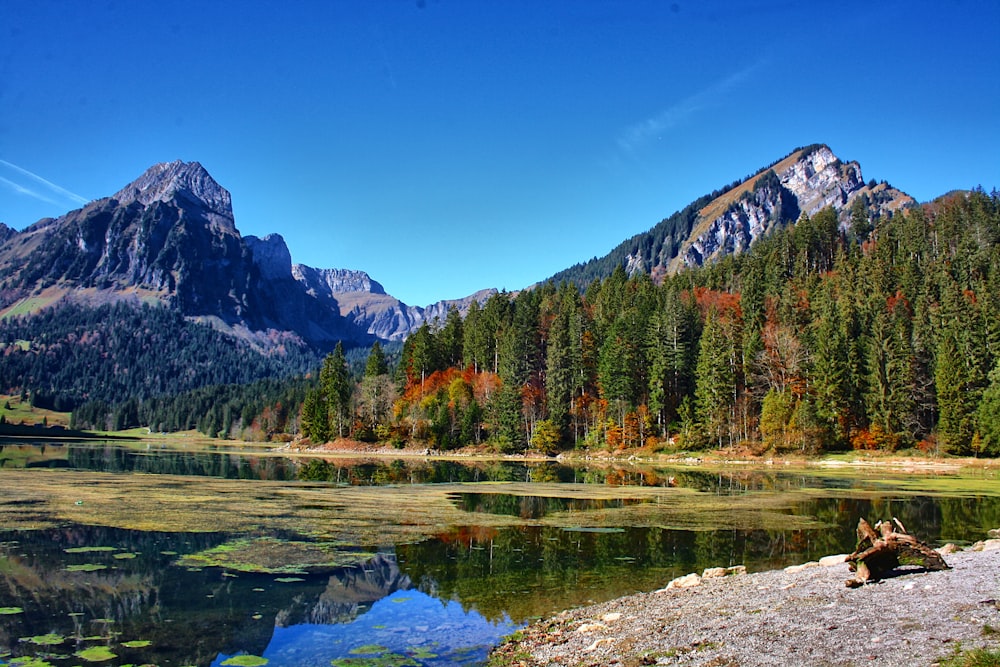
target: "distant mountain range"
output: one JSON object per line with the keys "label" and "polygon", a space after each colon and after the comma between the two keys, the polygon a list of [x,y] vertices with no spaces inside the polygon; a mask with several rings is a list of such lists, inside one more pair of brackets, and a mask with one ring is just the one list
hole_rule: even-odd
{"label": "distant mountain range", "polygon": [[[281,235],[242,236],[236,227],[229,192],[219,185],[198,162],[159,163],[115,194],[54,219],[44,219],[19,232],[0,223],[0,316],[31,313],[62,301],[94,306],[112,302],[159,303],[264,349],[276,339],[293,334],[318,352],[331,349],[337,341],[366,346],[376,339],[399,341],[433,318],[443,319],[452,306],[464,313],[473,301],[482,303],[497,291],[488,288],[459,300],[442,301],[425,307],[410,306],[385,293],[381,285],[361,270],[319,269],[294,263]],[[817,145],[800,149],[746,179],[701,198],[645,232],[623,242],[604,257],[576,265],[552,277],[556,281],[570,280],[582,287],[609,274],[618,266],[657,277],[747,249],[758,237],[831,205],[847,225],[853,207],[863,206],[870,217],[878,218],[915,203],[911,197],[883,182],[864,182],[857,162],[841,162],[827,146]]]}
{"label": "distant mountain range", "polygon": [[386,294],[382,287],[364,272],[293,265],[288,248],[280,235],[242,237],[236,227],[229,192],[220,186],[199,163],[174,162],[155,165],[117,193],[55,219],[43,219],[18,233],[0,222],[0,315],[28,314],[64,300],[93,306],[117,301],[156,302],[177,310],[187,317],[266,347],[276,332],[291,332],[318,351],[330,350],[337,341],[366,346],[376,339],[400,340],[428,320],[446,315],[451,306],[464,311],[473,300],[485,300],[494,290],[485,290],[465,299],[439,302],[426,307],[409,306]]}

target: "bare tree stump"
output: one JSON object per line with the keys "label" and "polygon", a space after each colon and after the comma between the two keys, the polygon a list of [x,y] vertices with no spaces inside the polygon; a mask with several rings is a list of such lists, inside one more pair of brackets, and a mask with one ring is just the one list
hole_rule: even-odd
{"label": "bare tree stump", "polygon": [[848,556],[847,561],[851,571],[856,575],[845,582],[848,587],[856,587],[885,578],[904,561],[908,563],[918,563],[928,570],[950,569],[940,554],[907,533],[900,521],[894,517],[892,522],[880,522],[876,524],[877,533],[864,518],[860,518],[857,530],[858,544],[854,552]]}

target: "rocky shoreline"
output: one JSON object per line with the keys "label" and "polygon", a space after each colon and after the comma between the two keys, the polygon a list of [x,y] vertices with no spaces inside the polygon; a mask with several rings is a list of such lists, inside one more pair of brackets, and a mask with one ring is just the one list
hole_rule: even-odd
{"label": "rocky shoreline", "polygon": [[903,566],[894,577],[853,590],[844,585],[851,573],[841,557],[775,571],[738,575],[738,569],[707,571],[705,577],[687,575],[661,591],[624,597],[609,602],[568,611],[529,626],[492,652],[490,664],[530,667],[538,665],[697,665],[707,667],[762,667],[777,664],[839,666],[870,664],[889,666],[934,665],[962,651],[978,648],[1000,649],[1000,540],[992,539],[967,550],[945,555],[951,570],[932,572]]}

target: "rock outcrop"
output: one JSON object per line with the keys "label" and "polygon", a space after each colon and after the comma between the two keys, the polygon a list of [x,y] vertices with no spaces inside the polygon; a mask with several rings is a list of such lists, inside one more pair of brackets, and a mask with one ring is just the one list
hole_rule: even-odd
{"label": "rock outcrop", "polygon": [[229,333],[263,343],[295,336],[320,351],[331,349],[338,340],[351,345],[369,345],[374,339],[401,340],[434,317],[444,318],[452,306],[464,313],[473,300],[484,301],[493,291],[487,290],[463,299],[442,301],[425,308],[401,303],[365,272],[343,269],[318,269],[294,263],[284,239],[278,234],[242,237],[235,224],[230,193],[217,183],[198,162],[174,162],[155,165],[113,196],[96,201],[56,219],[43,219],[20,233],[0,224],[0,311],[27,298],[45,293],[39,304],[66,298],[93,304],[122,299],[156,301]]}
{"label": "rock outcrop", "polygon": [[772,167],[723,194],[701,210],[698,224],[669,267],[672,272],[687,266],[698,266],[726,255],[743,252],[757,239],[784,225],[793,224],[802,215],[812,216],[828,206],[839,212],[843,224],[847,224],[851,205],[859,198],[863,198],[868,216],[873,219],[892,214],[901,208],[916,203],[912,198],[885,183],[868,185],[863,181],[860,165],[856,162],[842,163],[827,146],[820,145],[797,151]]}

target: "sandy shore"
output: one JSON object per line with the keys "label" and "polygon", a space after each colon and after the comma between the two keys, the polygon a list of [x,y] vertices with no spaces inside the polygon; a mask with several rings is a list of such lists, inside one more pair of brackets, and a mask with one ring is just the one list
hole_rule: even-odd
{"label": "sandy shore", "polygon": [[902,568],[899,576],[852,590],[843,584],[851,574],[844,563],[702,580],[700,585],[631,596],[562,613],[524,629],[516,639],[495,649],[490,665],[697,665],[717,667],[788,665],[856,666],[861,665],[898,666],[932,665],[958,651],[981,647],[1000,649],[1000,549],[981,551],[964,551],[945,556],[952,569],[936,572]]}

